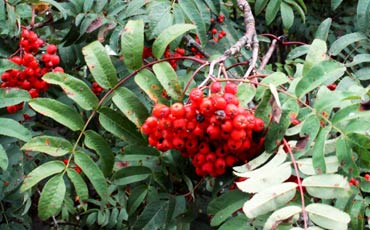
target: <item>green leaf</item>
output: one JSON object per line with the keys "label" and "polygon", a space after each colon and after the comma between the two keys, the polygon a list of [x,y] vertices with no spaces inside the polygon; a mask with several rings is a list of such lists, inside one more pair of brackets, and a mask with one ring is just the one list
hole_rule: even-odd
{"label": "green leaf", "polygon": [[331,0],[331,7],[333,11],[336,10],[337,7],[341,5],[339,4],[341,4],[343,0]]}
{"label": "green leaf", "polygon": [[30,101],[29,104],[34,110],[43,115],[51,118],[57,122],[67,127],[73,131],[81,130],[84,126],[84,122],[80,114],[75,110],[69,106],[54,99],[46,98],[35,98]]}
{"label": "green leaf", "polygon": [[309,71],[310,71],[313,66],[325,60],[328,60],[328,57],[326,53],[327,51],[327,47],[326,42],[320,39],[314,39],[314,40],[310,46],[304,63],[303,72],[303,76],[305,77]]}
{"label": "green leaf", "polygon": [[290,161],[285,163],[274,167],[266,168],[268,167],[263,167],[262,166],[263,170],[259,170],[259,173],[255,176],[251,177],[244,181],[236,183],[237,187],[242,191],[248,193],[255,193],[260,192],[267,188],[281,183],[285,181],[290,177],[292,173],[291,165]]}
{"label": "green leaf", "polygon": [[369,80],[370,78],[370,67],[366,67],[368,68],[362,68],[357,71],[353,74],[356,78],[363,81],[365,80]]}
{"label": "green leaf", "polygon": [[354,56],[352,61],[348,63],[345,64],[346,67],[351,67],[356,65],[361,64],[365,62],[370,62],[370,54],[359,54],[355,56]]}
{"label": "green leaf", "polygon": [[267,152],[271,152],[275,150],[277,146],[276,142],[277,143],[280,143],[283,137],[291,122],[290,119],[290,115],[291,111],[287,110],[283,110],[279,123],[272,121],[266,137],[264,145],[265,145],[265,149]]}
{"label": "green leaf", "polygon": [[329,54],[332,56],[336,56],[337,55],[345,48],[351,44],[353,44],[356,42],[367,39],[367,36],[364,34],[360,32],[354,32],[356,33],[352,33],[341,36],[340,38],[333,42],[329,50]]}
{"label": "green leaf", "polygon": [[96,164],[86,153],[79,151],[77,151],[74,155],[74,157],[75,163],[79,166],[90,181],[94,187],[96,191],[103,200],[106,200],[108,197],[108,186],[103,173],[102,172]]}
{"label": "green leaf", "polygon": [[353,154],[352,150],[349,145],[344,138],[345,137],[342,137],[338,139],[336,143],[336,155],[340,163],[340,164],[345,172],[351,172],[353,176],[354,175],[358,175],[359,173],[358,167],[357,167],[356,163],[353,158]]}
{"label": "green leaf", "polygon": [[298,83],[295,90],[295,94],[299,97],[301,97],[324,83],[329,79],[333,82],[339,78],[343,75],[346,69],[343,64],[332,60],[326,60],[328,61],[323,61],[314,65],[304,76]]}
{"label": "green leaf", "polygon": [[287,3],[283,2],[281,2],[280,9],[283,23],[284,27],[284,28],[288,29],[293,25],[294,21],[294,16],[293,9]]}
{"label": "green leaf", "polygon": [[333,199],[342,197],[346,197],[350,196],[351,192],[350,186],[346,178],[341,175],[335,174],[326,174],[322,175],[317,175],[306,177],[302,182],[302,186],[304,186],[309,194],[314,197],[322,199]]}
{"label": "green leaf", "polygon": [[[297,164],[301,172],[307,175],[315,175],[316,173],[314,168],[312,159],[310,158],[302,158],[298,160],[297,159]],[[326,168],[326,173],[333,173],[337,172],[340,165],[337,157],[335,156],[328,156],[330,157],[325,157],[324,162],[325,160]]]}
{"label": "green leaf", "polygon": [[64,19],[68,18],[67,17],[67,13],[66,13],[67,11],[61,4],[56,1],[52,0],[43,0],[43,2],[46,2],[50,4],[56,8],[61,14]]}
{"label": "green leaf", "polygon": [[31,139],[32,136],[30,131],[23,126],[18,122],[12,119],[8,118],[0,118],[0,135],[2,135],[16,138],[26,142]]}
{"label": "green leaf", "polygon": [[86,63],[89,69],[95,80],[102,88],[107,89],[114,87],[118,83],[116,71],[105,49],[101,43],[97,41],[95,41],[82,49],[82,53],[84,54]]}
{"label": "green leaf", "polygon": [[114,154],[112,151],[110,146],[106,140],[106,139],[96,132],[92,130],[88,130],[84,132],[85,137],[84,142],[87,147],[96,151],[96,152],[99,156],[100,165],[103,172],[105,176],[109,176],[112,173],[114,161]]}
{"label": "green leaf", "polygon": [[272,1],[269,1],[269,2],[266,8],[265,18],[266,20],[266,24],[268,25],[272,23],[277,15],[278,12],[280,8],[281,2],[281,0],[276,0]]}
{"label": "green leaf", "polygon": [[64,73],[48,73],[41,78],[48,83],[58,85],[62,88],[66,95],[78,104],[82,108],[86,110],[96,109],[98,105],[98,99],[88,86],[83,81],[72,76]]}
{"label": "green leaf", "polygon": [[324,228],[336,230],[337,229],[347,229],[347,226],[350,221],[350,216],[346,213],[336,208],[326,204],[314,203],[313,204],[309,204],[306,208],[306,210],[309,214],[310,219],[316,224]]}
{"label": "green leaf", "polygon": [[220,8],[220,1],[218,0],[217,1],[213,0],[205,0],[205,2],[208,6],[212,12],[218,15],[219,14],[221,9]]}
{"label": "green leaf", "polygon": [[159,59],[164,53],[167,46],[174,40],[186,32],[190,30],[195,29],[195,26],[191,24],[177,24],[169,27],[160,33],[159,35],[154,42],[152,48],[153,56]]}
{"label": "green leaf", "polygon": [[73,185],[75,189],[76,193],[79,198],[80,201],[84,201],[88,199],[89,195],[87,186],[81,175],[74,170],[75,169],[68,168],[67,170],[67,174]]}
{"label": "green leaf", "polygon": [[300,136],[307,140],[305,146],[300,148],[304,151],[302,152],[306,152],[310,148],[311,144],[315,139],[320,129],[320,121],[316,115],[317,114],[311,114],[307,116],[307,118],[303,121],[302,126],[302,128],[300,132]]}
{"label": "green leaf", "polygon": [[148,146],[134,145],[130,144],[124,148],[124,155],[122,159],[126,161],[145,161],[160,157],[160,152],[156,149]]}
{"label": "green leaf", "polygon": [[169,202],[167,201],[158,200],[150,203],[146,205],[143,211],[138,218],[135,224],[133,229],[137,230],[138,229],[158,229],[162,227],[166,220],[166,211],[168,208]]}
{"label": "green leaf", "polygon": [[71,152],[73,147],[71,143],[65,139],[61,137],[47,136],[39,136],[33,138],[22,147],[22,150],[42,152],[52,156],[57,157],[62,156],[70,152]]}
{"label": "green leaf", "polygon": [[103,108],[99,110],[100,116],[99,114],[99,119],[100,123],[103,127],[105,129],[113,134],[118,137],[132,144],[137,143],[144,143],[144,138],[143,140],[142,136],[137,130],[136,126],[124,116],[120,113],[111,109],[107,108]]}
{"label": "green leaf", "polygon": [[[275,168],[280,165],[286,160],[287,156],[287,155],[283,149],[283,146],[280,146],[277,153],[274,156],[274,157],[265,164],[264,163],[270,158],[272,154],[270,153],[264,153],[262,154],[263,158],[261,159],[258,157],[250,162],[244,165],[238,167],[234,167],[234,174],[240,177],[250,178],[255,177],[256,177],[261,173],[268,171],[272,168]],[[260,165],[261,165],[264,164],[263,166],[257,169],[256,168]]]}
{"label": "green leaf", "polygon": [[[286,83],[289,82],[289,79],[284,73],[280,72],[273,72],[273,73],[264,78],[261,82],[262,83],[266,85],[272,84],[273,86],[277,87]],[[256,94],[256,98],[259,99],[262,97],[262,93],[266,90],[268,90],[269,89],[265,86],[259,86],[257,89]]]}
{"label": "green leaf", "polygon": [[331,27],[332,20],[331,18],[327,18],[322,22],[321,23],[316,31],[315,35],[315,39],[320,39],[324,41],[326,41],[328,37],[328,34],[330,30],[330,25]]}
{"label": "green leaf", "polygon": [[350,225],[350,229],[366,229],[364,225],[366,224],[364,223],[367,217],[364,217],[365,207],[369,207],[369,206],[365,204],[364,200],[360,199],[354,199],[351,203],[353,204],[348,212],[350,214],[351,220]]}
{"label": "green leaf", "polygon": [[[293,0],[283,0],[294,7],[298,12],[301,17],[301,18],[304,24],[305,22],[306,17],[305,15],[305,11],[307,11],[306,6],[304,4],[303,0],[299,0],[297,1],[301,3],[301,6],[296,2]],[[302,8],[303,6],[303,10]]]}
{"label": "green leaf", "polygon": [[124,168],[123,168],[116,172],[113,176],[113,183],[120,186],[134,183],[147,179],[152,173],[152,172],[149,168],[142,166],[132,166]]}
{"label": "green leaf", "polygon": [[29,101],[31,97],[30,97],[29,93],[25,90],[14,88],[0,88],[0,108],[3,108],[9,106],[18,104],[22,102]]}
{"label": "green leaf", "polygon": [[196,6],[192,1],[186,0],[179,0],[178,2],[185,14],[196,27],[195,28],[198,36],[200,40],[201,45],[205,46],[207,43],[207,34],[206,27],[201,14],[196,8]]}
{"label": "green leaf", "polygon": [[41,193],[40,198],[38,204],[38,213],[41,220],[45,220],[53,216],[56,216],[59,212],[61,210],[65,195],[66,189],[66,187],[63,178],[63,174],[59,174],[51,178],[45,185]]}
{"label": "green leaf", "polygon": [[253,99],[256,93],[256,88],[250,84],[249,84],[246,83],[238,85],[238,87],[237,96],[239,100],[240,106],[245,107],[247,107],[248,103]]}
{"label": "green leaf", "polygon": [[6,70],[16,69],[20,69],[20,66],[11,61],[7,59],[0,59],[0,75],[4,72],[8,71]]}
{"label": "green leaf", "polygon": [[367,32],[366,31],[369,27],[369,23],[370,17],[368,11],[369,13],[370,7],[370,2],[367,0],[359,0],[357,6],[357,12],[356,17],[357,21],[357,25],[361,31]]}
{"label": "green leaf", "polygon": [[147,185],[140,185],[133,188],[127,202],[127,206],[128,214],[131,215],[133,214],[144,200],[148,192],[148,188]]}
{"label": "green leaf", "polygon": [[315,170],[316,174],[321,174],[326,172],[326,165],[324,155],[325,146],[325,142],[329,133],[332,127],[328,126],[326,127],[321,129],[315,141],[314,148],[313,146],[312,153],[312,158],[313,166]]}
{"label": "green leaf", "polygon": [[285,205],[295,197],[297,184],[292,182],[287,182],[282,184],[281,184],[270,187],[256,194],[248,201],[244,204],[243,209],[244,212],[248,218],[254,218],[258,216],[262,215],[281,207]]}
{"label": "green leaf", "polygon": [[5,150],[1,144],[0,145],[0,168],[4,171],[6,171],[8,167],[9,161],[7,154]]}
{"label": "green leaf", "polygon": [[287,57],[287,59],[292,60],[299,57],[304,55],[307,54],[310,47],[310,45],[303,45],[299,46],[295,48],[290,51]]}
{"label": "green leaf", "polygon": [[264,225],[264,230],[268,230],[276,228],[278,224],[284,221],[285,220],[287,220],[298,214],[302,211],[302,208],[297,206],[288,206],[277,210],[272,213],[267,220]]}
{"label": "green leaf", "polygon": [[140,68],[142,64],[142,54],[144,46],[144,22],[141,20],[131,20],[127,22],[127,23],[123,32],[121,36],[121,51],[125,65],[132,70]]}
{"label": "green leaf", "polygon": [[175,71],[174,70],[168,62],[162,62],[157,64],[153,65],[153,70],[157,78],[166,91],[169,96],[173,99],[179,102],[182,98],[182,89],[179,81]]}
{"label": "green leaf", "polygon": [[137,85],[148,95],[150,99],[156,103],[164,104],[168,105],[168,101],[163,95],[164,90],[161,84],[156,77],[152,72],[146,69],[144,69],[138,73],[134,78]]}
{"label": "green leaf", "polygon": [[370,182],[368,181],[361,181],[360,185],[361,191],[368,193],[370,193]]}
{"label": "green leaf", "polygon": [[115,105],[124,113],[126,117],[138,127],[142,127],[141,126],[145,121],[145,120],[149,115],[146,107],[133,92],[128,89],[124,87],[120,87],[115,90],[112,99]]}
{"label": "green leaf", "polygon": [[40,181],[54,174],[62,172],[65,168],[64,162],[60,161],[50,161],[48,162],[43,164],[34,169],[26,176],[20,189],[21,192],[25,192],[27,190],[31,188],[35,185]]}
{"label": "green leaf", "polygon": [[256,0],[254,7],[255,13],[255,15],[259,15],[263,10],[266,6],[269,1],[270,0]]}
{"label": "green leaf", "polygon": [[234,212],[241,208],[248,198],[244,193],[238,190],[234,190],[223,194],[210,202],[208,206],[208,214],[214,215],[214,216],[211,221],[211,226],[217,226],[224,222],[227,218],[231,217]]}
{"label": "green leaf", "polygon": [[217,229],[220,230],[231,230],[229,229],[236,230],[245,230],[246,222],[248,221],[247,217],[243,214],[237,216],[236,217],[230,218],[223,224]]}

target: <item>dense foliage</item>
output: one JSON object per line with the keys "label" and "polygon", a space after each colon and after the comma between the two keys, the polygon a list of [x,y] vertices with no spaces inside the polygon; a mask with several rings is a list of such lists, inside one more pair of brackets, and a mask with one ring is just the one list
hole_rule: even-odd
{"label": "dense foliage", "polygon": [[3,0],[0,6],[0,229],[31,229],[43,227],[54,229],[341,229],[370,229],[370,84],[370,4],[368,0],[348,1],[334,0],[330,2],[294,0],[216,1],[210,0],[135,0],[131,1],[107,0],[33,1]]}

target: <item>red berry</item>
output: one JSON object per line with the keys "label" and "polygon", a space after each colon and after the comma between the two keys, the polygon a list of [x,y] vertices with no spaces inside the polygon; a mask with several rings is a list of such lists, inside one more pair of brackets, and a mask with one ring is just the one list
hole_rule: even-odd
{"label": "red berry", "polygon": [[55,54],[57,51],[57,46],[52,44],[51,44],[47,46],[46,51],[48,54]]}
{"label": "red berry", "polygon": [[167,117],[170,113],[170,108],[165,105],[161,104],[156,104],[153,108],[152,112],[153,116],[157,117],[158,118],[163,118]]}
{"label": "red berry", "polygon": [[211,31],[212,34],[217,34],[217,32],[218,32],[216,28],[213,28]]}
{"label": "red berry", "polygon": [[221,91],[222,87],[221,83],[219,82],[214,82],[210,85],[210,89],[212,93],[219,93]]}
{"label": "red berry", "polygon": [[335,84],[329,84],[331,85],[327,85],[327,87],[329,90],[334,91],[336,89],[337,85]]}
{"label": "red berry", "polygon": [[264,127],[264,121],[262,119],[258,118],[254,118],[254,122],[253,131],[258,132],[259,132],[263,131]]}
{"label": "red berry", "polygon": [[175,103],[171,106],[170,110],[172,115],[177,118],[183,118],[185,116],[185,112],[184,105],[181,103]]}
{"label": "red berry", "polygon": [[202,102],[203,98],[203,91],[197,88],[195,88],[191,90],[189,97],[192,103],[199,104]]}
{"label": "red berry", "polygon": [[227,82],[224,88],[224,92],[226,93],[230,93],[231,94],[236,95],[238,87],[235,83],[229,82]]}

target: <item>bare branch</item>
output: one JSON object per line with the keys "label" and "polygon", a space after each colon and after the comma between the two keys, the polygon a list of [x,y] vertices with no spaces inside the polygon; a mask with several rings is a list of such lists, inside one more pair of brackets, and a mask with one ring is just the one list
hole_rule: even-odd
{"label": "bare branch", "polygon": [[268,51],[267,52],[263,58],[258,70],[260,71],[263,70],[270,59],[272,55],[276,48],[276,44],[278,40],[276,39],[274,39],[271,44]]}

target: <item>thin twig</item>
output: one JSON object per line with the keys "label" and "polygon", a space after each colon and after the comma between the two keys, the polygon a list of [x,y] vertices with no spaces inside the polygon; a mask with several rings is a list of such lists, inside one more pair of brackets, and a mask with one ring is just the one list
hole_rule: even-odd
{"label": "thin twig", "polygon": [[268,51],[267,52],[263,58],[258,70],[259,71],[263,70],[267,64],[276,48],[276,44],[278,40],[276,39],[274,39],[271,44]]}
{"label": "thin twig", "polygon": [[292,163],[293,164],[297,179],[297,182],[301,197],[302,212],[304,225],[304,229],[307,230],[308,226],[307,220],[308,222],[308,216],[305,207],[304,194],[303,187],[301,181],[299,172],[298,168],[297,163],[295,160],[294,155],[289,144],[288,143],[284,137],[283,140],[283,144],[286,148],[287,150],[290,155]]}
{"label": "thin twig", "polygon": [[56,230],[59,230],[59,227],[58,222],[55,217],[56,216],[52,216],[53,221],[54,223],[54,227],[56,227]]}
{"label": "thin twig", "polygon": [[186,46],[191,47],[193,47],[199,52],[206,58],[209,58],[210,56],[201,46],[198,42],[197,42],[189,35],[185,35],[185,37],[184,37],[187,42]]}

